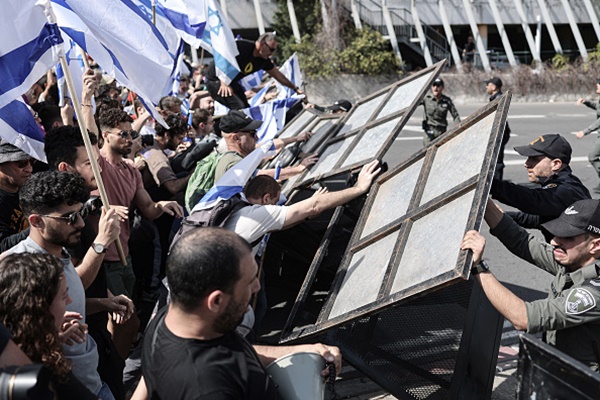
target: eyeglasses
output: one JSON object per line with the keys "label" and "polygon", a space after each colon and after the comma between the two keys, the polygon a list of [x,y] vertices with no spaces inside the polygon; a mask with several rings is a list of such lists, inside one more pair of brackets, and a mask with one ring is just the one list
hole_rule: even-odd
{"label": "eyeglasses", "polygon": [[83,206],[80,211],[76,211],[64,216],[58,216],[48,215],[38,214],[43,217],[47,217],[55,219],[66,220],[67,224],[72,225],[76,224],[78,220],[78,216],[80,216],[84,221],[88,215],[89,211],[88,211],[87,207]]}
{"label": "eyeglasses", "polygon": [[132,140],[135,140],[139,135],[139,133],[137,131],[133,130],[128,130],[130,131],[113,132],[107,132],[113,134],[120,136],[123,139],[127,139],[128,136],[130,136]]}
{"label": "eyeglasses", "polygon": [[255,139],[258,139],[257,130],[251,130],[253,131],[249,131],[243,132],[248,134]]}
{"label": "eyeglasses", "polygon": [[33,167],[36,162],[36,160],[32,158],[29,158],[29,159],[17,161],[16,164],[17,167],[21,169],[23,169],[29,166],[31,166]]}
{"label": "eyeglasses", "polygon": [[268,50],[269,49],[271,53],[275,53],[277,50],[277,48],[274,48],[270,46],[265,42],[262,43],[266,46],[267,46]]}
{"label": "eyeglasses", "polygon": [[443,87],[443,85],[439,83],[434,83],[433,82],[432,87]]}

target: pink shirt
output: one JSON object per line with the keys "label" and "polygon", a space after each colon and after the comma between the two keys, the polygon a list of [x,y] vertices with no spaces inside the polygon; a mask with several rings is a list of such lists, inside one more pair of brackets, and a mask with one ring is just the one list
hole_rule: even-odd
{"label": "pink shirt", "polygon": [[[102,170],[101,174],[110,205],[121,205],[129,208],[138,190],[144,189],[140,172],[135,167],[132,160],[124,159],[116,165],[111,164],[101,152],[101,156],[99,160],[99,165]],[[130,228],[129,221],[121,222],[120,240],[126,257],[129,253],[128,242],[130,235]],[[104,260],[109,261],[119,261],[116,244],[112,243],[108,248]]]}

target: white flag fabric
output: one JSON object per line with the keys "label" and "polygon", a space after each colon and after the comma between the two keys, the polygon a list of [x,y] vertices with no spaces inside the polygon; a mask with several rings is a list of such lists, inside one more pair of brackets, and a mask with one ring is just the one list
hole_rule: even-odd
{"label": "white flag fabric", "polygon": [[205,195],[193,209],[191,212],[211,208],[221,201],[226,200],[241,192],[248,181],[254,174],[260,163],[264,158],[276,155],[276,151],[274,146],[273,141],[269,141],[256,149],[227,171]]}
{"label": "white flag fabric", "polygon": [[[177,72],[176,64],[179,54],[172,54],[173,50],[158,30],[139,8],[129,0],[51,0],[61,30],[89,54],[105,72],[112,76],[121,84],[137,94],[144,103],[149,105],[148,110],[159,123],[165,124],[159,113],[154,110],[154,106],[159,102],[160,98],[170,93],[174,77]],[[181,51],[181,45],[177,51]]]}
{"label": "white flag fabric", "polygon": [[188,11],[191,24],[198,24],[204,19],[206,22],[200,45],[202,47],[213,55],[217,77],[223,82],[230,84],[233,79],[240,73],[240,68],[235,57],[239,54],[235,41],[235,37],[223,17],[222,11],[215,0],[206,0],[202,1],[192,0],[181,0],[186,4]]}
{"label": "white flag fabric", "polygon": [[[73,81],[77,95],[80,96],[83,88],[82,78],[86,69],[82,54],[77,47],[76,43],[69,39],[64,42],[65,56]],[[65,102],[71,99],[71,95],[68,90],[66,82],[65,72],[64,72],[61,64],[59,63],[56,67],[56,73],[59,96],[59,106],[63,106]],[[95,99],[93,96],[91,100],[93,113],[96,113],[96,104]]]}
{"label": "white flag fabric", "polygon": [[0,108],[5,106],[23,94],[49,70],[58,62],[58,57],[62,49],[62,38],[50,8],[48,0],[3,0],[1,4],[0,19],[0,34],[2,38],[0,42]]}
{"label": "white flag fabric", "polygon": [[44,150],[44,134],[37,124],[28,106],[24,103],[23,99],[20,97],[0,109],[0,136],[5,141],[9,142],[34,158],[41,161],[46,162],[46,156]]}
{"label": "white flag fabric", "polygon": [[244,88],[245,91],[251,90],[261,85],[262,83],[262,79],[264,75],[264,70],[258,70],[253,73],[246,76],[239,80],[240,85]]}
{"label": "white flag fabric", "polygon": [[[186,4],[183,0],[157,0],[156,15],[157,13],[157,27],[158,25],[158,15],[162,16],[170,21],[171,26],[176,30],[178,35],[187,43],[192,47],[197,49],[201,45],[202,38],[206,23],[206,18],[204,12],[199,15],[194,14],[194,9],[189,10]],[[150,0],[137,0],[144,3],[150,3]],[[200,0],[198,3],[202,3]]]}
{"label": "white flag fabric", "polygon": [[[278,69],[297,87],[302,87],[303,81],[303,77],[300,68],[297,53],[295,53]],[[282,85],[276,81],[277,88],[279,93],[277,98],[282,99],[292,97],[296,94],[292,89]]]}

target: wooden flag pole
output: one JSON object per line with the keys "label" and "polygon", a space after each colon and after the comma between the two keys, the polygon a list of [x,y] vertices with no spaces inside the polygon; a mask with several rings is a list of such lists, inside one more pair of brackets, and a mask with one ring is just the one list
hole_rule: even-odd
{"label": "wooden flag pole", "polygon": [[[79,126],[83,139],[84,143],[97,184],[99,193],[104,207],[106,210],[110,209],[109,201],[105,190],[95,154],[86,128],[79,100],[65,55],[63,53],[59,58],[63,69],[68,89],[71,94],[71,98],[77,119],[79,122]],[[120,260],[123,265],[127,265],[121,242],[119,237],[115,240]]]}

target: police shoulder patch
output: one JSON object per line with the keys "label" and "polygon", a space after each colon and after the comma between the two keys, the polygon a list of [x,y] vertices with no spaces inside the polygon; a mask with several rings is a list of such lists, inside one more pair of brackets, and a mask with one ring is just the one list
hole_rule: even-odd
{"label": "police shoulder patch", "polygon": [[550,183],[552,184],[545,185],[545,186],[541,188],[544,189],[549,189],[556,188],[558,185],[554,183]]}
{"label": "police shoulder patch", "polygon": [[598,278],[592,279],[590,280],[590,284],[594,285],[592,286],[600,287],[600,277]]}
{"label": "police shoulder patch", "polygon": [[588,290],[584,288],[576,288],[571,290],[566,299],[565,306],[565,312],[568,314],[581,314],[586,312],[596,307],[596,300],[593,294]]}

